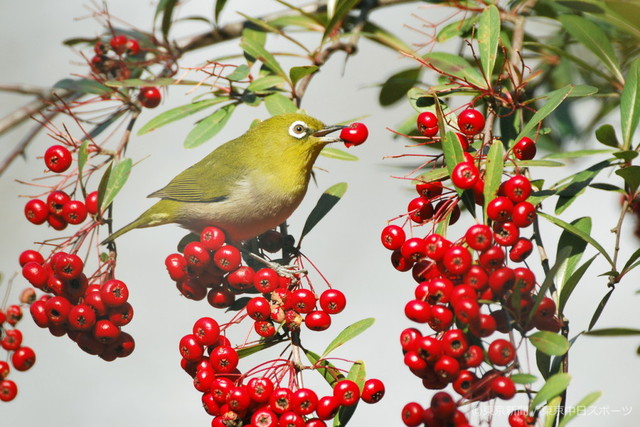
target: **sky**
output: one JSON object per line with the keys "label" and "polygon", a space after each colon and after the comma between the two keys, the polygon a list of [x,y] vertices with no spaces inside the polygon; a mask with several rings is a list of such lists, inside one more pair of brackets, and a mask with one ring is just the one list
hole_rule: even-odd
{"label": "sky", "polygon": [[[320,157],[315,184],[311,186],[305,200],[289,222],[295,236],[323,190],[340,181],[350,184],[346,196],[305,240],[304,252],[333,285],[347,294],[348,304],[327,333],[305,333],[303,338],[311,349],[322,350],[341,329],[360,319],[372,317],[377,321],[370,329],[335,352],[335,357],[366,361],[368,376],[382,379],[387,385],[387,396],[377,405],[359,405],[351,425],[401,425],[399,414],[403,405],[411,400],[427,405],[431,395],[403,366],[398,337],[401,330],[412,325],[402,314],[405,302],[413,296],[413,279],[392,269],[388,253],[379,243],[379,233],[388,220],[406,211],[406,205],[414,195],[406,181],[391,178],[411,171],[412,162],[384,157],[413,152],[386,129],[396,127],[412,110],[404,101],[390,109],[377,106],[378,83],[397,71],[412,65],[407,58],[364,42],[359,53],[345,62],[340,54],[312,81],[302,107],[328,124],[363,117],[371,135],[366,144],[348,151],[361,159],[354,163]],[[201,409],[199,393],[193,389],[190,378],[180,369],[177,343],[199,316],[222,316],[205,303],[181,299],[164,270],[164,258],[172,252],[185,231],[175,226],[131,232],[119,242],[118,276],[129,284],[135,314],[134,321],[124,329],[136,338],[136,350],[130,357],[109,363],[83,353],[67,338],[56,338],[35,326],[28,317],[20,323],[25,342],[38,353],[37,364],[28,372],[11,374],[20,389],[17,400],[0,405],[0,415],[7,425],[33,426],[46,422],[48,426],[174,425],[207,426],[211,418]],[[61,40],[77,36],[93,36],[102,32],[98,24],[88,17],[90,3],[83,1],[52,2],[36,0],[29,2],[0,3],[0,49],[6,62],[0,71],[0,83],[26,83],[46,87],[71,74],[84,72],[79,53],[61,45]],[[588,415],[578,417],[575,426],[635,426],[640,400],[634,386],[640,379],[636,340],[579,337],[572,347],[570,365],[572,376],[568,402],[572,406],[587,394],[600,389],[604,393]],[[188,119],[143,136],[134,136],[127,154],[137,163],[128,184],[116,199],[117,225],[125,225],[151,204],[146,195],[166,184],[177,173],[199,160],[216,146],[242,133],[254,118],[267,118],[266,110],[241,107],[226,128],[208,144],[188,151],[181,145],[192,124]],[[27,150],[26,158],[17,160],[0,179],[0,190],[5,202],[0,207],[2,242],[0,270],[4,275],[1,292],[18,269],[17,255],[35,242],[57,235],[50,229],[29,224],[22,216],[23,196],[34,194],[34,189],[14,181],[41,177],[44,168],[40,157],[51,141],[42,133]],[[593,215],[593,236],[608,248],[612,247],[610,230],[615,224],[617,200],[608,194],[591,191],[562,215],[567,222],[583,215]],[[586,328],[593,310],[606,291],[605,280],[597,275],[607,269],[598,258],[567,307],[573,335]],[[637,271],[618,286],[599,322],[599,327],[634,326],[640,321],[636,295],[638,279]],[[374,19],[416,44],[426,36],[408,28],[422,25],[418,18],[434,18],[439,10],[409,5],[374,14]],[[154,6],[149,2],[109,1],[111,13],[140,28],[149,28]],[[237,10],[254,15],[280,9],[276,2],[231,2],[221,17],[224,22],[238,20]],[[143,112],[138,123],[143,125],[161,111],[189,102],[192,96],[182,88],[172,88],[169,97],[158,109]],[[209,57],[237,51],[236,41],[202,51],[182,65],[197,65]],[[0,117],[27,103],[26,97],[0,93]],[[577,161],[564,170],[532,170],[551,182],[576,172],[585,166]],[[180,15],[211,14],[209,1],[186,1]],[[30,123],[0,137],[0,144],[7,151],[29,129]],[[493,412],[497,420],[525,404],[518,398],[508,402],[498,402]],[[628,256],[637,246],[630,221],[626,227],[621,251]],[[543,222],[543,232],[552,256],[559,230]],[[182,24],[177,31],[184,35],[201,32],[205,24]],[[327,395],[330,390],[319,378],[308,374],[308,383]],[[18,274],[9,300],[14,302],[25,283]],[[461,221],[452,231],[459,234],[469,222]],[[588,247],[584,260],[596,253]],[[234,331],[241,338],[247,331]],[[269,41],[277,49],[279,40]]]}

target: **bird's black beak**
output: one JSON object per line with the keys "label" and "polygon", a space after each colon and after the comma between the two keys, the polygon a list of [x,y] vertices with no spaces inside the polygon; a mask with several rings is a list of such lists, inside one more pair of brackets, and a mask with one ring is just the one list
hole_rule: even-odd
{"label": "bird's black beak", "polygon": [[342,141],[339,136],[336,135],[332,136],[328,136],[329,134],[342,129],[346,127],[341,125],[336,125],[330,126],[324,128],[317,131],[312,134],[315,137],[317,137],[323,141],[328,143],[333,142],[337,142]]}

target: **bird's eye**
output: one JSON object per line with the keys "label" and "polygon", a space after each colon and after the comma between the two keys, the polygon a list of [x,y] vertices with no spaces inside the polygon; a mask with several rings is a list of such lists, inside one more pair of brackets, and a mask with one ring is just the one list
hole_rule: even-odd
{"label": "bird's eye", "polygon": [[302,121],[296,121],[290,126],[289,130],[289,134],[293,137],[299,139],[305,136],[307,132],[307,125]]}

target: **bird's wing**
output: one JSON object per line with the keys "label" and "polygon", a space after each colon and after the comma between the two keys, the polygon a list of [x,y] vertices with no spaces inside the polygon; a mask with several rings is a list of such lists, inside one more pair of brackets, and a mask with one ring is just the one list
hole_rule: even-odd
{"label": "bird's wing", "polygon": [[184,202],[218,202],[226,199],[233,190],[234,184],[239,182],[246,178],[248,169],[240,159],[229,157],[227,143],[175,177],[168,185],[161,189],[152,193],[147,197],[156,197]]}

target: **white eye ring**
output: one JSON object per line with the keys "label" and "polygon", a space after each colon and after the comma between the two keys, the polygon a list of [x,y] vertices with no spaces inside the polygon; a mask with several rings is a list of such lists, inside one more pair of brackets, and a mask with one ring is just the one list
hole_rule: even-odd
{"label": "white eye ring", "polygon": [[299,139],[300,139],[306,135],[308,127],[306,123],[302,121],[296,121],[290,126],[289,130],[289,134],[293,137]]}

